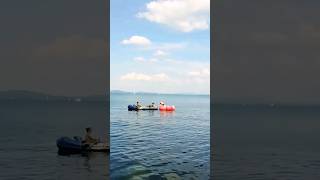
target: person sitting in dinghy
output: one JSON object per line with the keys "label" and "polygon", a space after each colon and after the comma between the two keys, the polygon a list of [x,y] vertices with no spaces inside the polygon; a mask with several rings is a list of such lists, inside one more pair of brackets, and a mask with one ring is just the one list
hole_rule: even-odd
{"label": "person sitting in dinghy", "polygon": [[92,137],[92,130],[89,126],[87,129],[86,127],[86,134],[84,139],[84,143],[87,144],[91,145],[96,144],[99,142],[99,139]]}
{"label": "person sitting in dinghy", "polygon": [[139,102],[137,101],[136,105],[138,109],[139,108],[141,107],[141,106]]}
{"label": "person sitting in dinghy", "polygon": [[151,108],[155,107],[155,103],[153,101],[151,105],[147,105],[147,107]]}

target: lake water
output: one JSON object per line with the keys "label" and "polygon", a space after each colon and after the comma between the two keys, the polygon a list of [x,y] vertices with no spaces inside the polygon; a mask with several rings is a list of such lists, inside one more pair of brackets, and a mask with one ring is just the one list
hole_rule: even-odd
{"label": "lake water", "polygon": [[214,140],[213,155],[213,177],[218,180],[222,179],[235,180],[269,180],[274,179],[281,180],[320,179],[320,146],[319,142],[320,132],[320,107],[304,106],[277,106],[273,107],[267,106],[214,105],[213,120],[214,124],[213,133]]}
{"label": "lake water", "polygon": [[[119,94],[113,93],[111,96],[111,103],[110,116],[111,126],[110,135],[111,141],[110,164],[110,171],[111,179],[209,179],[210,169],[210,96],[174,95],[135,94]],[[146,105],[154,102],[158,105],[161,99],[168,105],[176,105],[176,112],[142,111],[136,112],[127,110],[128,104],[134,104],[137,100]]]}
{"label": "lake water", "polygon": [[[92,153],[84,155],[61,156],[57,154],[56,139],[61,136],[84,135],[83,129],[88,126],[93,127],[95,133],[101,137],[106,137],[108,124],[106,118],[106,105],[99,103],[62,103],[16,102],[12,103],[0,102],[0,118],[1,122],[0,141],[0,179],[8,180],[27,179],[108,179],[109,174],[114,179],[209,179],[210,139],[210,113],[208,96],[159,95],[143,95],[111,94],[111,153]],[[305,179],[320,179],[320,144],[318,143],[320,135],[320,107],[288,106],[283,107],[215,105],[213,112],[213,120],[214,124],[212,136],[214,140],[213,155],[213,179],[250,179],[259,179],[263,180],[274,179],[288,179],[292,180]],[[175,104],[177,111],[173,113],[154,111],[127,112],[127,105],[133,103],[138,100],[145,104],[164,100],[168,104]],[[109,173],[109,155],[111,160]]]}
{"label": "lake water", "polygon": [[109,173],[109,154],[103,153],[92,153],[85,155],[81,155],[61,156],[57,154],[56,139],[61,136],[84,136],[84,127],[91,126],[96,134],[100,136],[102,140],[106,137],[107,130],[106,107],[105,103],[77,103],[55,102],[0,102],[0,119],[1,123],[0,140],[0,179],[8,180],[23,179],[29,180],[39,179],[43,180],[48,179],[76,179],[85,180],[90,179],[95,180],[104,179],[108,179]]}

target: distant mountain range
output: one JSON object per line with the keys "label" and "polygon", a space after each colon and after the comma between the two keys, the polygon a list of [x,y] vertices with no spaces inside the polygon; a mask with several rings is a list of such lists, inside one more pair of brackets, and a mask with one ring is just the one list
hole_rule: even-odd
{"label": "distant mountain range", "polygon": [[78,102],[98,101],[107,101],[106,96],[101,95],[83,96],[73,96],[75,97],[67,96],[58,96],[46,94],[44,93],[36,92],[21,90],[10,90],[6,91],[0,91],[0,101],[59,101]]}
{"label": "distant mountain range", "polygon": [[[45,93],[29,91],[21,90],[10,90],[6,91],[0,91],[0,102],[7,101],[25,101],[48,102],[107,102],[107,93],[104,95],[79,96],[60,96],[50,95]],[[261,99],[252,99],[248,98],[244,99],[236,99],[232,98],[232,99],[225,98],[223,99],[216,99],[210,103],[218,105],[232,105],[251,106],[264,105],[268,106],[275,107],[283,105],[305,105],[320,106],[320,104],[294,103],[269,102],[265,100]],[[133,92],[124,91],[118,90],[113,90],[109,92],[112,94],[133,94]],[[160,95],[163,93],[141,92],[137,92],[134,94],[151,94]],[[198,95],[196,94],[171,94],[174,95]],[[207,94],[202,96],[208,96]]]}
{"label": "distant mountain range", "polygon": [[110,93],[114,93],[123,94],[130,94],[131,92],[124,91],[120,90],[111,90]]}
{"label": "distant mountain range", "polygon": [[140,91],[138,92],[133,92],[118,90],[111,90],[110,93],[115,94],[154,94],[158,95],[161,94],[171,95],[169,94],[174,95],[207,95],[209,94],[204,94],[188,93],[163,93],[147,92]]}

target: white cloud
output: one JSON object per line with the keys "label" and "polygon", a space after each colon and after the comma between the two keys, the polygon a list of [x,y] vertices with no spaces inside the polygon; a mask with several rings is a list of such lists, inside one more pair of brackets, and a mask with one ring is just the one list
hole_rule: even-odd
{"label": "white cloud", "polygon": [[168,75],[164,73],[154,74],[148,74],[132,72],[127,74],[126,74],[120,77],[121,80],[138,81],[162,81],[169,80],[169,79]]}
{"label": "white cloud", "polygon": [[205,30],[209,28],[210,8],[210,0],[156,0],[150,2],[146,4],[146,11],[137,13],[137,17],[146,19],[152,22],[162,24],[183,32],[190,32],[196,30]]}
{"label": "white cloud", "polygon": [[168,51],[173,51],[180,50],[186,48],[188,44],[186,43],[181,42],[179,43],[164,43],[154,42],[150,45],[146,46],[141,46],[142,50],[155,51],[160,50],[165,52]]}
{"label": "white cloud", "polygon": [[132,36],[128,39],[123,40],[122,43],[122,44],[129,45],[145,46],[147,46],[151,44],[151,42],[148,38],[141,36],[133,35],[135,36]]}
{"label": "white cloud", "polygon": [[146,81],[150,81],[152,78],[148,75],[142,73],[138,73],[132,72],[133,73],[129,73],[122,76],[121,77],[120,79],[123,80],[136,80],[141,81],[139,80]]}
{"label": "white cloud", "polygon": [[167,53],[161,50],[157,50],[153,55],[157,57],[162,57],[167,55]]}
{"label": "white cloud", "polygon": [[144,51],[145,50],[152,51],[157,51],[159,50],[167,53],[167,52],[171,51],[175,51],[184,49],[186,48],[188,44],[186,43],[180,42],[182,43],[158,43],[156,42],[151,45],[142,47]]}
{"label": "white cloud", "polygon": [[158,73],[160,74],[156,74],[151,77],[155,80],[161,81],[168,80],[169,80],[168,74],[167,76],[165,73]]}
{"label": "white cloud", "polygon": [[183,42],[177,43],[161,43],[157,42],[155,43],[146,37],[134,35],[130,37],[130,38],[122,40],[121,43],[125,45],[133,45],[137,46],[142,50],[155,50],[158,52],[163,51],[161,52],[167,51],[183,49],[187,46],[187,43]]}
{"label": "white cloud", "polygon": [[192,77],[203,78],[209,78],[210,76],[210,70],[207,68],[202,68],[204,69],[194,70],[189,72],[188,75]]}
{"label": "white cloud", "polygon": [[153,63],[158,62],[158,59],[156,58],[147,59],[143,57],[136,57],[132,59],[136,62],[143,63]]}
{"label": "white cloud", "polygon": [[114,76],[115,79],[111,80],[112,83],[111,88],[114,89],[119,89],[131,91],[144,91],[148,92],[169,93],[193,93],[210,94],[210,62],[202,60],[193,61],[189,60],[169,59],[165,58],[157,61],[156,64],[151,63],[151,59],[143,57],[145,61],[138,63],[132,64],[134,65],[130,68],[135,70],[133,71],[122,70],[118,75]]}
{"label": "white cloud", "polygon": [[137,62],[145,62],[147,60],[143,57],[135,57],[133,60]]}

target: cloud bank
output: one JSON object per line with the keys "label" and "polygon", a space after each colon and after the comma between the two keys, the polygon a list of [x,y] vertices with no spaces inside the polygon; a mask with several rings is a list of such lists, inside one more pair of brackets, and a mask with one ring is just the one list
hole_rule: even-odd
{"label": "cloud bank", "polygon": [[151,41],[147,38],[142,36],[134,35],[127,39],[124,39],[122,42],[122,44],[126,45],[130,45],[145,46],[151,45]]}
{"label": "cloud bank", "polygon": [[155,0],[157,1],[152,1],[146,4],[146,10],[137,14],[137,17],[140,18],[145,19],[151,22],[162,24],[182,32],[189,32],[197,30],[205,30],[209,28],[210,10],[210,0]]}
{"label": "cloud bank", "polygon": [[168,75],[164,73],[154,74],[148,74],[132,72],[127,74],[126,74],[120,77],[122,78],[119,79],[127,81],[165,81],[169,80],[169,79]]}

